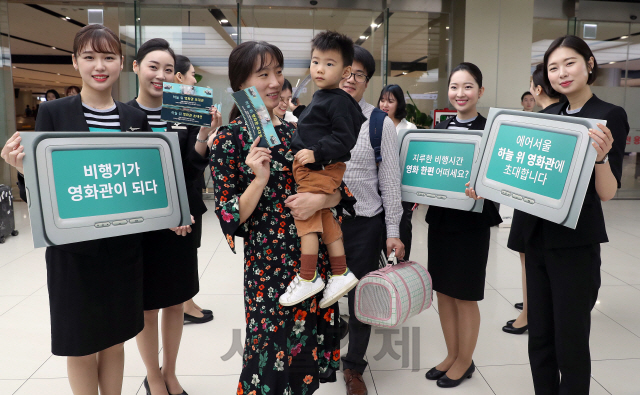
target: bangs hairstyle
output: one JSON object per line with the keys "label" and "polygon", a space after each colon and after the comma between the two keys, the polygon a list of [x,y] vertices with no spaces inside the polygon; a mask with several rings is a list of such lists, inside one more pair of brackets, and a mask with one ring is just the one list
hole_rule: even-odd
{"label": "bangs hairstyle", "polygon": [[112,53],[122,57],[122,50],[119,38],[113,31],[102,25],[96,24],[92,24],[84,27],[77,32],[74,39],[73,49],[73,53],[76,57],[80,55],[80,51],[88,49],[98,53]]}
{"label": "bangs hairstyle", "polygon": [[323,52],[333,50],[335,50],[339,52],[342,58],[342,66],[344,67],[352,65],[354,57],[354,43],[348,36],[334,31],[325,31],[317,34],[311,41],[312,45],[311,53],[313,57],[313,51],[316,50]]}
{"label": "bangs hairstyle", "polygon": [[483,88],[482,81],[482,74],[479,68],[475,64],[468,62],[463,62],[454,68],[449,76],[447,86],[449,86],[452,77],[456,72],[461,71],[467,71],[474,79],[480,88]]}
{"label": "bangs hairstyle", "polygon": [[165,39],[159,38],[154,38],[147,41],[140,46],[136,55],[136,59],[138,66],[146,56],[150,53],[156,51],[165,51],[169,53],[172,57],[174,62],[174,68],[176,61],[176,56],[169,43]]}
{"label": "bangs hairstyle", "polygon": [[182,75],[186,75],[191,67],[191,63],[189,58],[183,55],[175,55],[175,58],[174,73],[181,73]]}
{"label": "bangs hairstyle", "polygon": [[539,62],[536,67],[532,74],[531,80],[533,84],[534,89],[539,86],[541,87],[544,94],[551,98],[556,99],[560,98],[561,95],[550,86],[549,81],[545,79],[544,72],[544,64]]}
{"label": "bangs hairstyle", "polygon": [[592,56],[594,65],[590,71],[593,73],[588,74],[587,84],[590,85],[597,79],[598,65],[596,59],[587,43],[579,37],[572,35],[567,35],[558,38],[551,43],[544,55],[544,77],[547,82],[549,82],[548,75],[549,56],[557,49],[561,47],[569,48],[575,51],[584,59],[588,70],[588,62]]}
{"label": "bangs hairstyle", "polygon": [[284,91],[288,90],[292,92],[292,86],[289,80],[285,79],[282,87],[282,91]]}
{"label": "bangs hairstyle", "polygon": [[[280,49],[275,45],[262,41],[247,41],[235,47],[230,54],[228,66],[230,85],[233,91],[236,92],[240,90],[240,86],[255,72],[261,71],[275,63],[275,68],[282,68],[284,63],[284,58]],[[237,118],[240,113],[235,103],[229,115],[229,123]],[[259,64],[256,70],[256,63],[257,59]]]}
{"label": "bangs hairstyle", "polygon": [[380,95],[377,106],[378,110],[380,107],[380,102],[384,97],[393,96],[396,101],[397,105],[396,110],[394,115],[396,119],[401,120],[407,117],[406,102],[404,96],[404,92],[400,86],[396,84],[390,84],[383,88]]}

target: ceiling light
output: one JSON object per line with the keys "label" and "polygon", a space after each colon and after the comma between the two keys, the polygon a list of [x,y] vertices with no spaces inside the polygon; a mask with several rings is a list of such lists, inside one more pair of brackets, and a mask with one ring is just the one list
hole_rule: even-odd
{"label": "ceiling light", "polygon": [[446,29],[449,29],[449,26],[446,26]]}
{"label": "ceiling light", "polygon": [[65,18],[66,20],[70,20],[71,18],[67,16]]}
{"label": "ceiling light", "polygon": [[55,50],[58,49],[56,47],[52,46],[51,48]]}
{"label": "ceiling light", "polygon": [[358,38],[364,40],[367,38],[367,37],[363,35]]}
{"label": "ceiling light", "polygon": [[406,75],[408,73],[406,72],[402,72],[403,75]]}
{"label": "ceiling light", "polygon": [[57,73],[57,75],[62,75],[59,73]]}
{"label": "ceiling light", "polygon": [[230,22],[226,19],[221,19],[220,22],[222,24]]}
{"label": "ceiling light", "polygon": [[623,35],[625,36],[621,36],[620,39],[626,39],[630,37],[627,35]]}
{"label": "ceiling light", "polygon": [[617,62],[613,61],[611,62],[608,63],[610,64],[614,64]]}
{"label": "ceiling light", "polygon": [[373,23],[370,25],[372,29],[373,27],[374,29],[378,27],[378,24],[374,23]]}
{"label": "ceiling light", "polygon": [[138,16],[137,21],[140,21],[142,19],[139,17]]}
{"label": "ceiling light", "polygon": [[237,33],[231,33],[231,36],[237,36]]}

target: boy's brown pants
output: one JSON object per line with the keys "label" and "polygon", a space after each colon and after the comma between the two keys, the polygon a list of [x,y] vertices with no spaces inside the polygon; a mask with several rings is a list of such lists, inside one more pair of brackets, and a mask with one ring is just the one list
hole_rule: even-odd
{"label": "boy's brown pants", "polygon": [[[293,167],[293,175],[298,185],[297,192],[302,193],[306,192],[331,195],[335,193],[341,184],[346,167],[345,163],[339,162],[325,166],[323,170],[312,170],[302,165],[296,160],[294,160]],[[343,237],[340,225],[334,217],[330,209],[323,209],[318,211],[306,220],[295,220],[298,236],[301,237],[310,233],[320,233],[325,246]]]}

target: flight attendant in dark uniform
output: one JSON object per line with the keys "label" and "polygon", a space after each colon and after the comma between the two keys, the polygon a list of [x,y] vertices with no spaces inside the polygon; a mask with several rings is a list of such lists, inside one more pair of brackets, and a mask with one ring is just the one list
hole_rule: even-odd
{"label": "flight attendant in dark uniform", "polygon": [[[425,219],[429,225],[428,236],[428,269],[431,275],[434,289],[437,293],[439,315],[447,347],[448,355],[442,362],[425,374],[428,380],[437,380],[437,386],[446,388],[458,386],[465,378],[470,378],[475,369],[472,359],[476,344],[480,325],[480,314],[477,302],[484,298],[485,279],[490,239],[490,228],[502,222],[494,203],[487,200],[484,204],[482,214],[434,206],[430,206]],[[436,125],[436,129],[473,130],[483,130],[487,120],[477,112],[476,105],[484,91],[481,71],[474,64],[464,62],[454,68],[449,78],[448,99],[457,111],[457,115]],[[472,194],[471,198],[477,198],[471,189]]]}
{"label": "flight attendant in dark uniform", "polygon": [[[188,198],[193,225],[176,230],[161,230],[144,233],[143,238],[144,264],[144,308],[145,328],[137,337],[138,347],[148,372],[143,384],[148,395],[168,395],[185,393],[175,374],[177,357],[182,335],[184,316],[183,303],[193,298],[199,289],[197,252],[202,228],[202,215],[206,210],[198,185],[209,162],[208,158],[195,150],[196,139],[201,140],[200,145],[205,147],[208,134],[221,124],[221,116],[214,111],[212,128],[192,127],[170,123],[160,120],[164,82],[174,82],[176,57],[166,40],[156,37],[140,45],[132,70],[137,74],[140,87],[138,97],[126,104],[144,111],[154,132],[177,132],[179,140]],[[162,333],[163,363],[159,363],[158,314],[162,308]],[[211,320],[213,316],[209,315],[204,319]],[[197,137],[202,129],[203,137]]]}
{"label": "flight attendant in dark uniform", "polygon": [[[67,369],[72,392],[77,395],[94,394],[121,394],[124,364],[124,342],[138,334],[143,329],[142,260],[142,235],[135,234],[48,247],[46,251],[47,278],[50,306],[52,341],[52,354],[67,357]],[[43,103],[40,107],[36,127],[36,131],[150,131],[146,116],[143,112],[111,99],[112,87],[118,79],[123,66],[120,40],[112,31],[101,25],[93,24],[83,28],[76,34],[73,49],[73,65],[83,79],[81,94]],[[23,152],[17,132],[3,148],[2,157],[21,172]],[[24,179],[19,177],[20,184],[24,189]]]}
{"label": "flight attendant in dark uniform", "polygon": [[553,89],[567,97],[568,101],[553,105],[546,109],[546,113],[606,120],[607,126],[598,124],[598,129],[589,130],[597,156],[576,229],[572,229],[527,214],[524,227],[527,287],[529,306],[529,355],[535,391],[538,395],[572,394],[589,394],[591,366],[589,344],[591,318],[590,313],[595,304],[601,282],[600,244],[608,241],[601,203],[614,197],[620,185],[624,152],[629,126],[624,108],[600,100],[592,93],[590,86],[596,79],[598,65],[589,46],[577,36],[565,36],[554,40],[544,55],[545,76]]}
{"label": "flight attendant in dark uniform", "polygon": [[[522,269],[523,302],[514,304],[517,309],[522,310],[519,316],[514,320],[509,320],[503,328],[504,332],[512,334],[522,334],[528,330],[528,303],[526,295],[526,281],[525,258],[524,250],[525,244],[523,233],[523,226],[525,217],[524,213],[518,210],[514,210],[508,241],[508,248],[519,253]],[[532,74],[530,85],[530,92],[533,96],[537,105],[543,109],[540,112],[544,113],[549,106],[558,102],[561,95],[551,88],[544,76],[544,65],[539,63]]]}

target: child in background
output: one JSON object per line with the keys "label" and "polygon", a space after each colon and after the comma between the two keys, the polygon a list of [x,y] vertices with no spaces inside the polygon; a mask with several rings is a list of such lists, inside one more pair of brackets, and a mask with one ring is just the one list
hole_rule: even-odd
{"label": "child in background", "polygon": [[[362,123],[366,120],[359,105],[350,95],[339,88],[340,81],[351,76],[351,66],[354,56],[353,41],[345,35],[335,32],[328,31],[317,34],[312,41],[312,56],[310,72],[319,90],[315,93],[311,102],[299,118],[298,129],[292,140],[292,151],[295,155],[293,173],[298,186],[297,192],[333,194],[341,184],[346,167],[345,162],[350,159],[350,152],[356,144]],[[323,290],[325,285],[316,272],[320,234],[329,254],[332,273],[323,296],[319,304],[320,308],[328,308],[357,285],[358,279],[347,269],[341,229],[329,208],[314,213],[309,219],[295,221],[298,235],[301,239],[301,269],[278,300],[283,306],[291,306],[303,301]]]}

